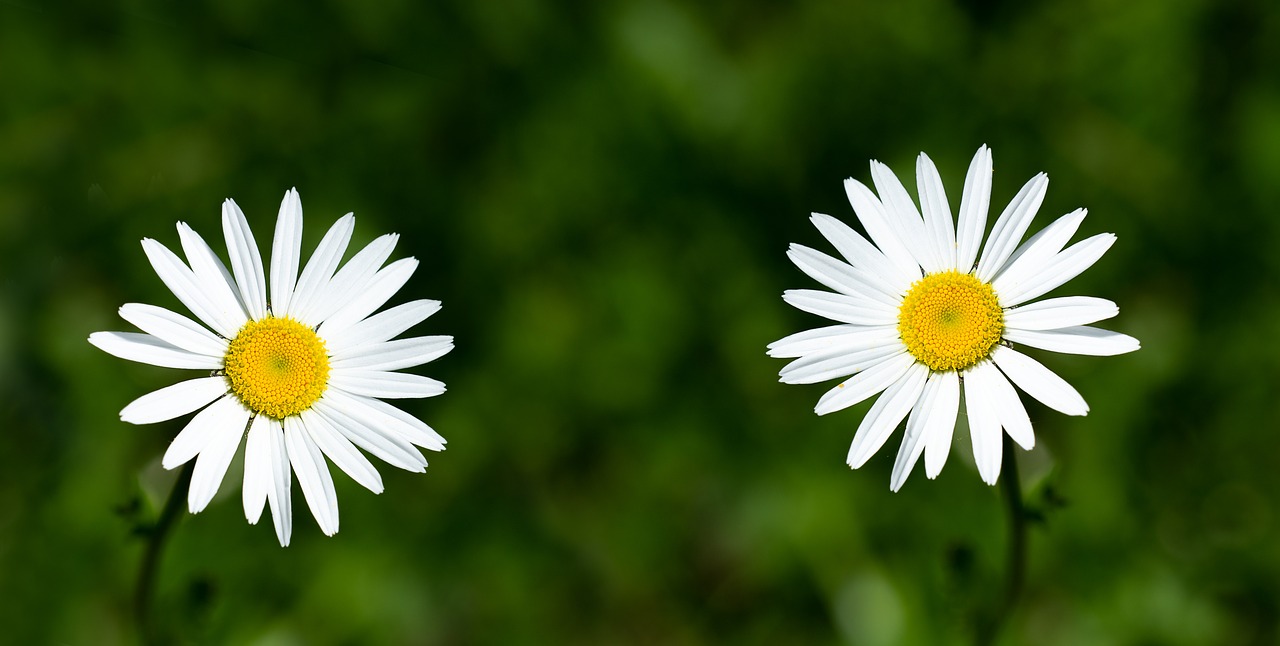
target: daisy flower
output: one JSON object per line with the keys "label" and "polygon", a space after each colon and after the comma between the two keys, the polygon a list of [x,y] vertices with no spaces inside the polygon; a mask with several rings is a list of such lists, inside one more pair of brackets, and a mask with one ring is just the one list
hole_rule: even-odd
{"label": "daisy flower", "polygon": [[375,314],[405,283],[418,265],[411,257],[384,266],[398,239],[394,233],[379,237],[338,268],[353,233],[354,215],[345,215],[330,228],[299,275],[303,210],[297,190],[289,190],[282,201],[276,225],[268,276],[244,214],[232,199],[222,203],[222,221],[231,271],[200,236],[183,222],[176,225],[186,262],[155,240],[143,239],[142,247],[160,279],[201,322],[158,306],[130,303],[120,308],[120,316],[143,332],[94,332],[88,342],[122,359],[164,367],[208,371],[208,376],[186,380],[140,397],[121,410],[121,420],[136,424],[158,423],[198,411],[171,443],[161,462],[167,470],[196,459],[188,496],[190,513],[201,512],[216,493],[244,438],[243,508],[248,521],[255,525],[268,502],[281,546],[291,541],[291,474],[296,473],[304,498],[323,532],[332,536],[339,528],[337,499],[326,459],[376,495],[384,488],[378,471],[357,447],[398,468],[423,473],[427,463],[416,447],[442,451],[446,440],[420,420],[381,399],[431,397],[446,391],[442,381],[394,371],[435,360],[453,348],[452,336],[394,338],[441,309],[438,300],[415,300]]}
{"label": "daisy flower", "polygon": [[804,384],[849,377],[821,397],[814,411],[823,415],[847,408],[883,392],[862,420],[847,456],[848,465],[857,469],[879,450],[905,417],[907,427],[891,474],[891,490],[898,491],[923,452],[927,477],[936,478],[947,458],[963,393],[976,466],[984,482],[994,485],[1001,470],[1002,430],[1028,451],[1035,444],[1031,423],[1014,385],[1049,407],[1069,415],[1086,415],[1089,406],[1072,386],[1016,346],[1073,354],[1107,356],[1138,350],[1139,342],[1131,336],[1088,326],[1119,313],[1113,301],[1083,296],[1067,296],[1031,302],[1091,267],[1116,240],[1112,233],[1102,233],[1066,247],[1087,213],[1083,208],[1067,214],[1019,245],[1044,198],[1049,179],[1042,172],[1026,183],[997,219],[983,247],[990,195],[993,158],[985,145],[977,151],[968,170],[956,223],[934,163],[922,152],[916,167],[920,209],[888,166],[872,160],[871,173],[878,195],[852,177],[845,182],[847,196],[870,241],[832,216],[813,213],[812,222],[844,258],[844,262],[805,246],[791,244],[787,256],[805,273],[835,292],[803,289],[784,292],[784,301],[797,308],[840,323],[801,332],[769,344],[769,356],[795,359],[779,372],[783,383]]}

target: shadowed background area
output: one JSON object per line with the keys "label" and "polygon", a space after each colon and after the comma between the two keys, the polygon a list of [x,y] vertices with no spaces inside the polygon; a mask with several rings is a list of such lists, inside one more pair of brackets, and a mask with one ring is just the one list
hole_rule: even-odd
{"label": "shadowed background area", "polygon": [[766,343],[823,322],[781,302],[784,288],[818,287],[785,259],[791,241],[834,252],[807,220],[812,210],[855,222],[840,182],[849,175],[869,183],[868,159],[886,161],[914,191],[914,156],[923,149],[937,162],[955,209],[970,156],[984,142],[995,152],[994,211],[1036,172],[1052,181],[1033,231],[1079,206],[1091,211],[1077,237],[1115,231],[1120,241],[1095,267],[1053,294],[1102,296],[1120,303],[1120,317],[1103,325],[1141,338],[1142,351],[1110,359],[1029,352],[1076,385],[1092,407],[1087,418],[1065,417],[1025,397],[1038,437],[1035,451],[1018,453],[1027,497],[1041,518],[1031,529],[1028,583],[1003,644],[1264,644],[1280,638],[1276,368],[1280,224],[1280,13],[1267,1],[1108,2],[690,3],[638,0],[560,6],[519,0],[495,3],[322,2],[285,10],[244,2],[178,9],[145,2],[60,9],[0,3],[0,599],[0,624],[11,643],[134,644],[130,603],[144,542],[136,530],[155,517],[175,479],[158,461],[184,420],[136,428],[117,419],[128,401],[189,374],[120,361],[87,344],[90,331],[131,329],[115,312],[126,301],[183,309],[145,262],[143,236],[177,247],[176,221],[187,221],[222,252],[218,204],[234,197],[266,247],[283,192],[297,186],[306,216],[304,255],[344,212],[357,213],[354,248],[389,230],[403,234],[393,258],[415,256],[422,266],[393,302],[439,298],[445,308],[414,331],[456,336],[457,350],[418,371],[448,383],[444,397],[400,402],[451,440],[422,476],[379,465],[387,490],[376,497],[335,469],[342,531],[324,538],[294,487],[294,544],[281,550],[268,521],[250,527],[240,507],[238,459],[208,510],[179,518],[161,567],[154,615],[160,635],[179,644],[963,643],[1002,590],[1007,526],[998,490],[980,482],[963,432],[938,480],[918,469],[898,495],[887,490],[900,432],[860,471],[848,470],[844,453],[868,404],[820,418],[811,409],[828,386],[781,386]]}

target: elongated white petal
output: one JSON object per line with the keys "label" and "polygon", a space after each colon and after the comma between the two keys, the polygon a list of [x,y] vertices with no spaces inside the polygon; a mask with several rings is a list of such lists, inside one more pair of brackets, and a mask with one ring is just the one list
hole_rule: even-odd
{"label": "elongated white petal", "polygon": [[371,428],[349,416],[331,403],[326,396],[317,402],[313,409],[335,430],[354,444],[391,465],[411,472],[424,472],[427,464],[425,459],[412,445],[397,434]]}
{"label": "elongated white petal", "polygon": [[221,321],[232,327],[232,334],[248,320],[247,310],[239,294],[234,278],[221,260],[203,238],[184,222],[177,222],[177,228],[183,249],[198,285]]}
{"label": "elongated white petal", "polygon": [[271,255],[270,276],[271,310],[281,316],[290,311],[289,307],[297,282],[301,248],[303,220],[300,198],[295,188],[286,192],[281,204],[275,230]]}
{"label": "elongated white petal", "polygon": [[935,407],[945,379],[945,375],[955,373],[931,373],[928,377],[918,401],[911,408],[903,439],[896,457],[891,477],[890,491],[897,492],[902,486],[927,445],[928,420],[936,414]]}
{"label": "elongated white petal", "polygon": [[1089,407],[1078,391],[1067,382],[1034,359],[1013,349],[1003,346],[997,346],[992,355],[992,359],[1010,380],[1024,391],[1047,406],[1068,415],[1082,416],[1087,414]]}
{"label": "elongated white petal", "polygon": [[900,338],[895,325],[889,325],[869,327],[846,324],[840,324],[807,330],[787,336],[768,345],[768,356],[782,358],[800,357],[808,354],[839,349],[857,351],[890,343]]}
{"label": "elongated white petal", "polygon": [[1049,299],[1008,310],[1004,313],[1005,326],[1011,329],[1034,330],[1048,330],[1074,326],[1086,325],[1118,315],[1118,306],[1113,302],[1102,298],[1074,296]]}
{"label": "elongated white petal", "polygon": [[1035,441],[1030,419],[1016,391],[1003,374],[991,362],[982,362],[974,370],[982,372],[987,383],[987,389],[992,398],[991,403],[1001,425],[1014,441],[1025,450],[1031,450],[1034,446]]}
{"label": "elongated white petal", "polygon": [[890,292],[878,287],[876,283],[865,279],[864,274],[853,267],[803,245],[792,244],[787,254],[794,264],[811,277],[833,290],[848,295],[880,302],[889,307],[900,306],[901,298],[892,296]]}
{"label": "elongated white petal", "polygon": [[780,381],[789,384],[801,384],[816,383],[850,375],[866,369],[903,350],[902,343],[895,338],[888,343],[852,352],[843,349],[811,354],[790,363],[780,371]]}
{"label": "elongated white petal", "polygon": [[420,398],[436,396],[444,393],[446,389],[445,384],[435,379],[419,375],[403,373],[355,369],[353,370],[335,370],[330,376],[330,386],[355,394],[378,398]]}
{"label": "elongated white petal", "polygon": [[379,473],[370,461],[344,436],[337,431],[323,417],[309,409],[300,414],[303,424],[315,443],[334,464],[354,480],[377,495],[383,491],[383,483]]}
{"label": "elongated white petal", "polygon": [[265,317],[267,312],[265,277],[260,253],[244,214],[232,199],[223,202],[222,219],[224,235],[230,257],[232,270],[244,304],[251,318],[257,320]]}
{"label": "elongated white petal", "polygon": [[919,212],[911,197],[895,174],[883,163],[873,160],[870,162],[872,177],[881,201],[884,206],[888,224],[897,236],[904,244],[919,266],[925,268],[926,273],[932,273],[940,263],[930,242],[926,237],[924,225]]}
{"label": "elongated white petal", "polygon": [[855,405],[880,392],[893,383],[915,363],[914,358],[904,350],[899,354],[893,355],[882,362],[866,369],[840,384],[823,395],[815,408],[816,414],[825,415]]}
{"label": "elongated white petal", "polygon": [[405,258],[392,263],[377,273],[367,286],[322,323],[319,330],[320,335],[329,334],[346,329],[367,317],[387,302],[406,283],[418,266],[418,260],[411,258]]}
{"label": "elongated white petal", "polygon": [[1002,213],[996,222],[978,263],[976,277],[985,282],[989,282],[1002,269],[1030,225],[1044,198],[1048,183],[1047,175],[1041,173],[1032,178],[1020,191]]}
{"label": "elongated white petal", "polygon": [[321,321],[309,319],[308,314],[314,309],[313,304],[327,286],[334,274],[349,243],[354,226],[354,216],[349,213],[333,224],[322,239],[317,248],[303,269],[285,314],[298,320],[311,327],[315,327]]}
{"label": "elongated white petal", "polygon": [[233,408],[218,408],[226,411],[208,431],[208,439],[197,457],[188,495],[189,511],[194,514],[203,510],[216,493],[247,429],[251,412],[232,397],[220,401],[231,401],[237,405]]}
{"label": "elongated white petal", "polygon": [[170,470],[188,462],[201,452],[214,436],[222,429],[235,426],[238,420],[244,426],[241,418],[244,408],[235,397],[223,397],[196,414],[178,434],[171,443],[162,459],[163,468]]}
{"label": "elongated white petal", "polygon": [[1115,235],[1108,233],[1103,233],[1084,240],[1068,248],[1055,256],[1041,268],[1036,275],[1025,280],[1016,287],[1004,292],[997,290],[1002,306],[1011,307],[1038,297],[1065,283],[1093,265],[1115,242]]}
{"label": "elongated white petal", "polygon": [[223,313],[222,309],[215,305],[190,269],[172,252],[157,241],[148,238],[142,240],[143,249],[155,271],[162,281],[194,315],[224,337],[233,338],[243,322],[234,320]]}
{"label": "elongated white petal", "polygon": [[1037,233],[1020,246],[992,282],[993,286],[998,293],[1012,291],[1028,280],[1038,277],[1050,260],[1059,253],[1078,229],[1087,213],[1086,209],[1079,209],[1058,219]]}
{"label": "elongated white petal", "polygon": [[339,527],[339,515],[336,493],[328,466],[320,450],[313,441],[297,415],[284,418],[284,430],[287,452],[309,508],[324,533],[329,536],[335,535]]}
{"label": "elongated white petal", "polygon": [[[957,260],[955,225],[942,181],[934,162],[922,151],[917,160],[917,185],[920,196],[921,210],[924,218],[926,237],[931,241],[937,261],[934,271],[958,269]],[[967,265],[961,271],[968,271]]]}
{"label": "elongated white petal", "polygon": [[967,272],[974,268],[985,229],[990,197],[992,172],[992,157],[988,147],[984,144],[978,150],[972,160],[966,176],[957,227],[957,269],[962,272]]}
{"label": "elongated white petal", "polygon": [[925,453],[925,462],[926,474],[929,479],[935,479],[945,464],[950,451],[960,403],[960,381],[957,372],[945,372],[934,375],[940,384],[938,394],[925,425],[924,435],[926,444]]}
{"label": "elongated white petal", "polygon": [[974,457],[977,468],[983,481],[990,485],[994,485],[999,477],[1002,457],[1001,424],[994,408],[994,398],[987,380],[975,368],[966,372],[964,382],[965,400]]}
{"label": "elongated white petal", "polygon": [[277,431],[271,426],[277,424],[264,415],[257,415],[252,421],[246,438],[242,490],[242,504],[248,523],[256,525],[267,502],[268,489],[273,486],[271,440],[270,434]]}
{"label": "elongated white petal", "polygon": [[916,267],[907,272],[893,263],[877,248],[846,224],[831,216],[819,213],[813,213],[810,220],[846,260],[854,267],[864,271],[868,280],[877,281],[876,285],[884,291],[899,298],[913,281],[919,279],[920,273]]}
{"label": "elongated white petal", "polygon": [[265,426],[268,450],[268,462],[270,466],[270,481],[267,490],[267,498],[272,511],[273,524],[281,546],[288,546],[291,538],[292,522],[291,495],[292,473],[281,424],[277,421],[271,419],[271,423]]}
{"label": "elongated white petal", "polygon": [[374,398],[348,394],[336,389],[325,395],[326,399],[338,410],[368,427],[395,433],[412,444],[434,451],[444,451],[446,440],[419,419],[385,402]]}
{"label": "elongated white petal", "polygon": [[798,309],[840,322],[869,326],[882,326],[896,323],[898,311],[880,302],[864,298],[814,290],[787,290],[783,295],[784,301]]}
{"label": "elongated white petal", "polygon": [[1140,349],[1140,342],[1133,337],[1116,332],[1084,326],[1078,326],[1054,330],[1040,331],[1006,329],[1005,338],[1010,341],[1045,350],[1062,353],[1098,356],[1111,356],[1131,352]]}
{"label": "elongated white petal", "polygon": [[374,344],[361,345],[340,355],[334,355],[331,364],[332,369],[358,369],[388,371],[416,366],[427,363],[453,350],[453,336],[427,336],[402,339]]}
{"label": "elongated white petal", "polygon": [[91,344],[112,355],[124,359],[156,366],[173,368],[214,370],[222,367],[222,358],[196,354],[169,344],[149,334],[120,332],[95,332],[87,339]]}
{"label": "elongated white petal", "polygon": [[916,278],[922,275],[914,256],[906,246],[906,242],[899,237],[890,223],[883,204],[866,186],[852,178],[847,178],[845,184],[847,197],[871,239],[883,255],[897,267],[899,273]]}
{"label": "elongated white petal", "polygon": [[180,382],[142,396],[127,405],[120,413],[121,420],[135,424],[149,424],[173,419],[200,409],[227,393],[228,387],[225,377],[204,377]]}
{"label": "elongated white petal", "polygon": [[384,342],[402,333],[442,309],[439,301],[423,299],[409,302],[388,309],[373,315],[339,332],[328,331],[325,336],[326,345],[332,355],[341,356],[355,347]]}
{"label": "elongated white petal", "polygon": [[888,387],[861,422],[848,453],[847,462],[852,468],[858,468],[876,453],[919,400],[930,370],[922,364],[914,364],[894,383]]}
{"label": "elongated white petal", "polygon": [[299,313],[299,319],[306,321],[310,325],[319,325],[358,295],[364,292],[382,265],[391,254],[399,238],[398,234],[386,234],[376,239],[352,257],[327,283],[317,296],[308,303],[305,311]]}
{"label": "elongated white petal", "polygon": [[197,323],[184,316],[160,307],[137,303],[127,303],[119,309],[120,316],[143,331],[171,345],[190,352],[220,358],[226,354],[227,342]]}

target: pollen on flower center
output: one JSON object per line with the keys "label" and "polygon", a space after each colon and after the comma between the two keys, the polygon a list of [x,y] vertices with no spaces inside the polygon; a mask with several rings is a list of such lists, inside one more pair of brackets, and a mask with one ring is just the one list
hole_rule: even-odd
{"label": "pollen on flower center", "polygon": [[936,371],[948,371],[965,369],[988,357],[1000,339],[1004,329],[1002,309],[992,287],[971,275],[953,270],[929,275],[915,282],[906,295],[900,308],[898,330],[909,352],[921,363]]}
{"label": "pollen on flower center", "polygon": [[298,414],[313,405],[325,391],[329,373],[329,361],[324,343],[313,330],[290,318],[268,317],[245,324],[230,343],[224,359],[225,372],[232,391],[247,407],[255,412],[279,419]]}

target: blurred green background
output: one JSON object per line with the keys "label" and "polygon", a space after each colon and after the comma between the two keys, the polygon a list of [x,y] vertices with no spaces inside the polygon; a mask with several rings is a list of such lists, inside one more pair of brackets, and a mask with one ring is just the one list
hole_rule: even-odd
{"label": "blurred green background", "polygon": [[1142,339],[1141,352],[1111,359],[1032,353],[1075,384],[1093,407],[1088,418],[1068,418],[1028,400],[1039,444],[1018,456],[1028,497],[1044,515],[1031,531],[1028,585],[1001,638],[1004,644],[1275,644],[1280,637],[1276,367],[1280,225],[1280,10],[1265,0],[837,3],[613,1],[565,4],[510,2],[324,2],[268,9],[247,1],[201,6],[0,3],[0,642],[19,644],[135,644],[130,605],[143,542],[134,529],[153,518],[175,479],[158,461],[182,421],[135,428],[117,420],[124,404],[185,374],[116,360],[85,342],[90,331],[130,328],[114,314],[125,301],[181,307],[149,268],[138,242],[144,235],[176,247],[175,221],[185,220],[220,247],[219,201],[235,198],[266,245],[283,191],[296,185],[305,204],[307,254],[334,218],[356,211],[356,245],[389,230],[403,234],[395,257],[416,256],[423,265],[394,302],[437,297],[446,307],[416,331],[456,335],[456,351],[419,371],[449,383],[446,396],[406,404],[451,441],[423,476],[381,466],[387,491],[376,497],[336,471],[342,532],[324,538],[294,490],[294,544],[281,550],[269,525],[248,526],[240,508],[237,463],[209,509],[176,525],[161,571],[154,617],[166,639],[189,644],[964,644],[1003,586],[1006,521],[998,490],[979,481],[964,443],[935,482],[918,469],[898,495],[887,490],[899,436],[858,472],[843,463],[854,430],[870,404],[819,419],[811,409],[827,386],[781,386],[765,343],[822,322],[781,302],[783,289],[817,286],[784,258],[790,241],[831,251],[806,216],[820,210],[854,223],[840,181],[869,178],[867,159],[884,160],[914,187],[913,157],[924,149],[939,165],[955,207],[969,157],[984,142],[995,151],[994,210],[1040,170],[1053,180],[1035,229],[1080,205],[1091,209],[1079,236],[1117,232],[1114,250],[1059,294],[1101,295],[1122,305],[1111,327]]}

